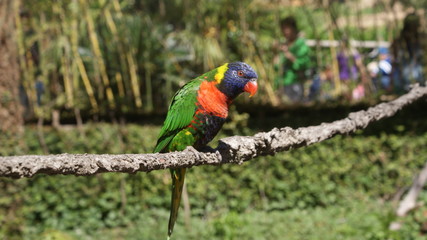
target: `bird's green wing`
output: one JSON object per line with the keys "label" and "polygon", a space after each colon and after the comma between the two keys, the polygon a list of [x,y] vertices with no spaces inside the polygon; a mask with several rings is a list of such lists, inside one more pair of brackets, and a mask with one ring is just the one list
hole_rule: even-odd
{"label": "bird's green wing", "polygon": [[196,78],[186,84],[177,92],[173,98],[168,110],[167,116],[164,123],[159,135],[158,141],[154,150],[154,152],[166,152],[176,150],[174,149],[167,149],[167,147],[170,142],[179,131],[190,124],[192,120],[197,107],[196,105],[197,99],[197,92],[202,82],[202,78]]}

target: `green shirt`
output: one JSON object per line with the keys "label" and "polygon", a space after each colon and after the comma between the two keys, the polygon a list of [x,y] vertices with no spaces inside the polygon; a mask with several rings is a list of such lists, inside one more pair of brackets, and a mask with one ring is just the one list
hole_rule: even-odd
{"label": "green shirt", "polygon": [[290,46],[289,50],[294,56],[296,60],[293,62],[286,58],[283,52],[280,53],[279,58],[279,75],[275,82],[276,87],[283,85],[290,85],[300,81],[304,80],[305,75],[304,74],[305,70],[309,67],[310,62],[309,53],[310,49],[306,44],[304,39],[299,38]]}

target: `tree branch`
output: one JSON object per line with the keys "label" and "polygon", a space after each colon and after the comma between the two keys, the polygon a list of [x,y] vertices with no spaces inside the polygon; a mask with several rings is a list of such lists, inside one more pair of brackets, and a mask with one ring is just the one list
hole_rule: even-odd
{"label": "tree branch", "polygon": [[[404,199],[400,202],[398,207],[396,211],[396,215],[399,217],[404,217],[409,212],[418,206],[420,205],[418,204],[417,203],[417,199],[425,184],[426,184],[427,178],[427,162],[426,162],[423,168],[420,172],[420,173],[415,176],[414,179],[413,183],[410,189]],[[396,231],[401,229],[404,223],[403,221],[397,220],[399,221],[394,221],[390,223],[389,228],[391,230]]]}
{"label": "tree branch", "polygon": [[427,178],[427,162],[424,167],[420,172],[415,178],[411,187],[405,198],[401,201],[398,208],[396,212],[397,216],[402,217],[406,215],[410,210],[414,209],[417,205],[417,199],[425,184],[426,184]]}
{"label": "tree branch", "polygon": [[207,152],[199,152],[190,147],[181,152],[146,154],[120,154],[116,155],[104,154],[80,154],[36,155],[0,157],[0,176],[17,178],[24,177],[30,177],[40,173],[51,174],[92,175],[105,172],[118,172],[133,173],[139,171],[147,172],[161,169],[187,167],[202,165],[218,165],[228,163],[240,164],[259,156],[271,155],[294,148],[306,146],[329,139],[336,135],[350,134],[358,129],[364,129],[371,123],[393,115],[406,106],[418,99],[427,95],[427,87],[415,86],[410,92],[390,102],[379,104],[366,110],[350,113],[346,118],[329,123],[323,123],[319,125],[294,129],[287,127],[279,129],[275,128],[268,132],[261,132],[251,136],[234,136],[221,139],[217,148]]}

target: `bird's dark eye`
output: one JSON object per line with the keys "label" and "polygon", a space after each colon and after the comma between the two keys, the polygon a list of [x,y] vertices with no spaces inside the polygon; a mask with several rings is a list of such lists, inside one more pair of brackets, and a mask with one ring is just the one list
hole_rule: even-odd
{"label": "bird's dark eye", "polygon": [[244,72],[240,70],[237,72],[237,74],[238,76],[243,77],[244,76]]}

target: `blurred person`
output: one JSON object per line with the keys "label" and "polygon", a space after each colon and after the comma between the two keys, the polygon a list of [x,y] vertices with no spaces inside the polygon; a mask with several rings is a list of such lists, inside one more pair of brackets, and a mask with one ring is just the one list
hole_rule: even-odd
{"label": "blurred person", "polygon": [[391,91],[392,86],[391,79],[392,66],[391,59],[388,49],[383,47],[379,49],[379,65],[378,63],[380,76],[380,81],[379,83],[382,89],[389,91]]}
{"label": "blurred person", "polygon": [[377,52],[378,52],[378,61],[374,61],[368,64],[368,66],[369,72],[374,84],[376,92],[377,91],[384,90],[387,92],[391,92],[392,90],[391,76],[392,70],[392,64],[390,55],[388,49],[384,47],[380,47]]}
{"label": "blurred person", "polygon": [[365,96],[365,90],[363,84],[358,84],[352,91],[352,100],[353,100],[357,101],[363,99]]}
{"label": "blurred person", "polygon": [[[343,90],[344,96],[349,99],[353,98],[354,95],[359,97],[356,99],[360,99],[360,96],[365,96],[365,91],[369,85],[365,67],[363,64],[363,59],[357,50],[349,45],[349,39],[344,36],[340,43],[339,51],[336,56],[338,64],[340,81],[343,82],[341,86]],[[358,94],[355,95],[353,92],[353,88],[357,88]]]}
{"label": "blurred person", "polygon": [[328,66],[325,66],[319,73],[315,75],[311,84],[309,88],[308,100],[310,101],[319,100],[327,100],[332,98],[331,94],[334,88],[332,67]]}
{"label": "blurred person", "polygon": [[402,30],[399,36],[393,41],[392,46],[393,81],[396,92],[408,91],[410,83],[417,82],[424,86],[425,83],[425,73],[423,67],[425,64],[423,54],[423,50],[426,50],[425,38],[424,34],[420,32],[420,18],[414,13],[410,13],[405,17]]}
{"label": "blurred person", "polygon": [[306,44],[304,39],[298,35],[299,32],[295,18],[291,16],[281,19],[280,24],[281,31],[286,41],[278,46],[280,52],[275,60],[276,64],[276,68],[279,72],[278,76],[275,80],[275,86],[281,98],[285,96],[292,102],[301,102],[304,98],[304,91],[303,82],[306,78],[305,73],[309,66],[310,62],[309,53],[310,49]]}
{"label": "blurred person", "polygon": [[357,66],[356,62],[360,61],[361,57],[357,50],[353,48],[349,48],[348,43],[348,39],[344,38],[343,39],[340,43],[339,51],[337,54],[337,58],[339,70],[339,76],[341,81],[347,84],[350,80],[355,81],[358,77],[359,75]]}

